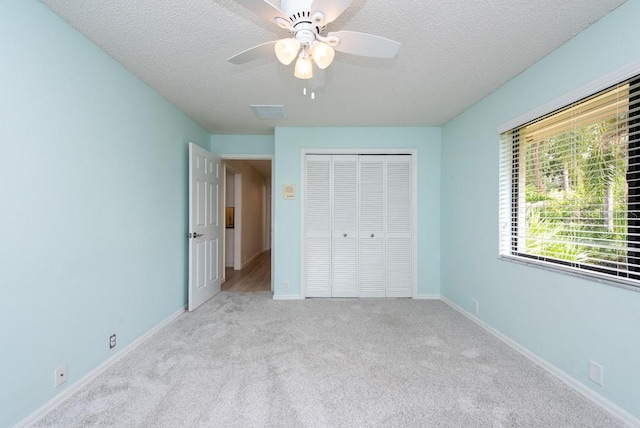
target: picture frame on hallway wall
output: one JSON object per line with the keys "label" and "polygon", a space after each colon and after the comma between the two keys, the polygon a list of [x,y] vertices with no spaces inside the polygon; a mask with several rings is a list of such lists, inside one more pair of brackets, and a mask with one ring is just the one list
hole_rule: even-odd
{"label": "picture frame on hallway wall", "polygon": [[235,214],[234,211],[235,211],[234,207],[226,207],[225,214],[225,227],[228,229],[233,229],[234,227],[234,218]]}

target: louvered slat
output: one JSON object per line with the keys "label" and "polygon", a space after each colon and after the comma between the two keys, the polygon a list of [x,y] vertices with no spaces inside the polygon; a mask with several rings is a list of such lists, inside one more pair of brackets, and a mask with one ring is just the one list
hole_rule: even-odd
{"label": "louvered slat", "polygon": [[333,232],[332,297],[358,297],[357,285],[358,271],[358,177],[358,155],[334,155],[332,159],[333,163]]}
{"label": "louvered slat", "polygon": [[331,155],[307,155],[305,173],[305,192],[305,284],[307,297],[331,297]]}
{"label": "louvered slat", "polygon": [[305,251],[306,259],[305,275],[306,293],[306,297],[331,297],[331,238],[307,238]]}
{"label": "louvered slat", "polygon": [[387,279],[386,288],[386,297],[411,297],[412,266],[411,247],[412,249],[411,237],[406,238],[388,238],[386,242],[387,254],[387,259],[386,263],[387,269],[386,275]]}
{"label": "louvered slat", "polygon": [[331,175],[331,155],[308,155],[306,167],[305,223],[305,231],[312,236],[324,235],[331,233],[331,189],[330,185]]}
{"label": "louvered slat", "polygon": [[333,243],[333,257],[332,274],[333,278],[332,285],[332,297],[358,297],[358,243],[357,238],[346,238],[340,239],[338,236]]}
{"label": "louvered slat", "polygon": [[383,233],[384,229],[384,156],[360,156],[360,234]]}
{"label": "louvered slat", "polygon": [[389,156],[387,159],[387,186],[386,190],[387,196],[387,233],[392,234],[410,234],[412,226],[411,221],[412,208],[411,203],[411,156]]}
{"label": "louvered slat", "polygon": [[384,156],[370,156],[364,155],[359,158],[360,180],[360,218],[359,261],[359,296],[364,297],[385,297],[385,259],[384,254],[385,250],[384,241],[385,222],[384,175],[385,167]]}
{"label": "louvered slat", "polygon": [[410,297],[412,285],[412,220],[411,163],[411,156],[387,156],[386,193],[387,197],[386,210],[387,214],[386,223],[386,297]]}
{"label": "louvered slat", "polygon": [[359,297],[385,297],[385,271],[384,248],[384,242],[382,238],[374,238],[370,239],[360,238],[359,257],[360,274],[359,279]]}

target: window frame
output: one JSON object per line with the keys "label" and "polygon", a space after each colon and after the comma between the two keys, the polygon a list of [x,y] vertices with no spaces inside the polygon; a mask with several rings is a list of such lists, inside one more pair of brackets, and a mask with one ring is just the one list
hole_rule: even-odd
{"label": "window frame", "polygon": [[[498,126],[498,138],[500,142],[499,161],[500,178],[499,187],[499,259],[542,269],[559,272],[640,292],[640,266],[636,266],[637,275],[617,276],[604,269],[580,263],[524,253],[518,250],[518,235],[517,230],[522,220],[522,209],[511,210],[513,202],[520,208],[523,196],[520,187],[513,184],[520,180],[513,168],[513,164],[521,161],[519,127],[542,118],[632,78],[636,77],[635,82],[640,81],[640,59],[629,64],[529,112]],[[633,119],[629,118],[629,133],[640,132],[640,112],[635,112]],[[636,165],[636,169],[627,173],[627,182],[634,180],[640,183],[640,165]],[[628,151],[640,151],[640,136],[636,136],[634,140],[630,139]],[[507,174],[503,171],[503,162],[508,153],[511,157],[511,167]],[[628,98],[630,103],[640,104],[640,89]],[[502,140],[502,134],[510,131],[514,132],[508,145]],[[637,204],[640,204],[640,188],[633,195]],[[640,231],[640,217],[636,223],[628,226]],[[516,229],[515,233],[511,232],[508,239],[504,236],[506,227],[510,230]],[[640,237],[638,237],[638,253],[632,253],[640,255]],[[513,144],[518,144],[518,152],[514,151]],[[501,182],[506,178],[503,174],[507,175],[508,184]],[[631,205],[631,192],[628,199]]]}

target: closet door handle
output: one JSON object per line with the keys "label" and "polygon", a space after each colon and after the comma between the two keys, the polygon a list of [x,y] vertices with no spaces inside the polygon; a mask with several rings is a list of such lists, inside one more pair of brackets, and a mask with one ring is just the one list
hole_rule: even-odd
{"label": "closet door handle", "polygon": [[372,238],[375,236],[372,232],[370,235],[371,239]]}
{"label": "closet door handle", "polygon": [[346,237],[348,236],[347,233],[344,233],[343,236]]}

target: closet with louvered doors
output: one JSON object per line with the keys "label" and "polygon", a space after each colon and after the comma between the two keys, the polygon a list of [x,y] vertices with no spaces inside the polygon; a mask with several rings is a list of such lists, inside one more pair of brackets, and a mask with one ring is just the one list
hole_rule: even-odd
{"label": "closet with louvered doors", "polygon": [[413,182],[411,155],[341,155],[307,154],[305,159],[304,248],[304,276],[306,297],[411,297],[413,272]]}

